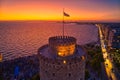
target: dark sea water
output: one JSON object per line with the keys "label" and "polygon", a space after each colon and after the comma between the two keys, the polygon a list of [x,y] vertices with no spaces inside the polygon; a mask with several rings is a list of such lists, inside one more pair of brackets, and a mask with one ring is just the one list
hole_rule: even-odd
{"label": "dark sea water", "polygon": [[[39,47],[43,45],[48,43],[48,39],[51,35],[52,36],[62,35],[62,23],[50,22],[44,22],[26,21],[24,22],[0,22],[0,53],[4,54],[3,55],[3,59],[6,60],[8,60],[24,56],[28,56],[33,54],[37,54],[37,51]],[[77,43],[81,45],[88,43],[97,41],[98,39],[98,35],[97,31],[98,31],[97,27],[93,25],[83,24],[85,25],[69,24],[65,24],[65,35],[72,36],[77,38]]]}

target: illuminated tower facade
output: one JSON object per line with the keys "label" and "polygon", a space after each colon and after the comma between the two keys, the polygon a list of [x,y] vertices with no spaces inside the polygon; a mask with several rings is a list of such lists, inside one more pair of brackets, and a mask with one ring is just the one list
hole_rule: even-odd
{"label": "illuminated tower facade", "polygon": [[54,37],[50,37],[49,40],[49,44],[47,44],[39,48],[38,53],[39,60],[40,64],[40,80],[84,80],[85,74],[85,53],[82,48],[78,45],[76,43],[76,39],[74,37],[66,36],[56,36]]}

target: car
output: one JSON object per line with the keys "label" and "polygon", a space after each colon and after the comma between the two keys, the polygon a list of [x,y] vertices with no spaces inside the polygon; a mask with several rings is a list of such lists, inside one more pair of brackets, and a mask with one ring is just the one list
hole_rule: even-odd
{"label": "car", "polygon": [[112,67],[111,71],[114,73],[115,71]]}
{"label": "car", "polygon": [[108,66],[107,62],[106,65],[107,66]]}

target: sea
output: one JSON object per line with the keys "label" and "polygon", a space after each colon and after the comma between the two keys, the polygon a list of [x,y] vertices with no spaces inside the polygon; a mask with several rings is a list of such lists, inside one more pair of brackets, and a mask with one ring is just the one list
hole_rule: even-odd
{"label": "sea", "polygon": [[[0,52],[3,56],[3,61],[9,60],[21,57],[35,55],[33,54],[37,54],[38,48],[39,48],[43,45],[48,44],[48,41],[49,37],[54,36],[58,36],[63,35],[63,24],[59,22],[47,21],[1,21],[0,24]],[[77,40],[77,44],[82,45],[93,42],[96,42],[98,39],[98,29],[95,25],[89,24],[81,24],[71,23],[67,23],[65,24],[64,25],[64,35],[68,36],[72,36],[76,38]]]}

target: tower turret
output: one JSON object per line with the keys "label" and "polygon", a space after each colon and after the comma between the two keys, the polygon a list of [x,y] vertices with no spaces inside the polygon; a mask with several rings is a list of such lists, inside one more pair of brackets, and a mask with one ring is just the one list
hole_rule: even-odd
{"label": "tower turret", "polygon": [[49,50],[51,54],[58,56],[64,57],[73,55],[75,53],[76,45],[76,39],[74,37],[66,36],[56,36],[54,37],[50,37],[49,40]]}

